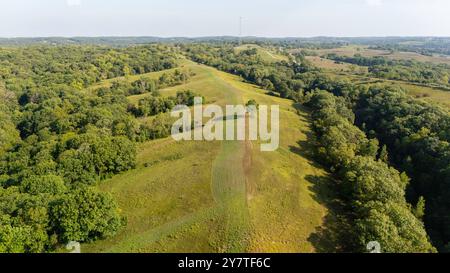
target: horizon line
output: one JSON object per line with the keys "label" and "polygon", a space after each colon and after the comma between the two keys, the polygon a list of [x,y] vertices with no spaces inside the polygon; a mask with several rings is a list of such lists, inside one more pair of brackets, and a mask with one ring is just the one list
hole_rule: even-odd
{"label": "horizon line", "polygon": [[4,36],[0,36],[0,39],[38,39],[61,38],[69,39],[86,38],[146,38],[169,39],[191,39],[214,38],[230,38],[243,39],[247,38],[268,39],[306,39],[329,38],[339,38],[343,39],[350,38],[450,38],[450,36],[432,35],[387,35],[385,36],[381,35],[377,35],[369,36],[371,35],[353,36],[336,36],[328,35],[306,36],[243,36],[243,37],[232,35],[216,35],[194,36],[163,36],[141,35],[133,36],[135,35],[99,35],[89,36],[77,35],[75,36],[53,35],[51,36],[16,36],[10,37]]}

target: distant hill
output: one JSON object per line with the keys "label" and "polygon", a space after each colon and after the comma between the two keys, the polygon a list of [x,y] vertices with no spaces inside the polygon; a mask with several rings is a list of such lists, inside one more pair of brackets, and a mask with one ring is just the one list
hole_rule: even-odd
{"label": "distant hill", "polygon": [[70,44],[79,45],[87,45],[85,44],[116,46],[126,46],[139,44],[160,43],[191,43],[195,42],[220,43],[226,42],[233,43],[243,43],[266,44],[289,46],[332,48],[352,44],[367,45],[377,49],[414,52],[425,55],[431,55],[435,54],[446,55],[450,55],[450,37],[318,37],[304,38],[294,37],[276,38],[254,37],[250,36],[246,37],[226,36],[197,37],[193,38],[185,37],[171,37],[167,38],[147,36],[137,37],[120,37],[106,36],[104,37],[50,37],[20,38],[0,38],[0,46],[34,45],[37,44],[66,45]]}

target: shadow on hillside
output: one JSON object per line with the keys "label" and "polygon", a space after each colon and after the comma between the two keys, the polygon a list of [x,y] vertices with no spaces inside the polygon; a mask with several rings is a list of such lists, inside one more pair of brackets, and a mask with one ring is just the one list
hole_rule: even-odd
{"label": "shadow on hillside", "polygon": [[[344,203],[339,199],[339,181],[334,180],[331,176],[323,176],[309,175],[305,177],[307,181],[311,183],[309,190],[314,194],[313,199],[328,208],[328,214],[324,217],[322,226],[316,228],[315,232],[309,236],[308,241],[312,243],[318,253],[325,253],[348,252],[352,243],[349,239],[352,228],[348,220],[348,215],[345,215]],[[299,141],[297,146],[290,146],[290,151],[299,155],[307,159],[310,165],[320,169],[326,169],[320,162],[315,155],[315,135],[312,131],[301,130],[308,138],[304,141]],[[309,119],[307,115],[301,117]]]}
{"label": "shadow on hillside", "polygon": [[318,202],[326,206],[328,210],[328,214],[324,217],[322,226],[316,228],[315,232],[310,235],[308,239],[313,245],[318,253],[331,253],[348,252],[350,248],[351,242],[348,238],[352,238],[351,234],[352,227],[349,223],[347,214],[345,215],[344,205],[337,194],[338,190],[338,182],[329,177],[308,175],[305,179],[313,185],[309,189],[315,194],[314,199]]}

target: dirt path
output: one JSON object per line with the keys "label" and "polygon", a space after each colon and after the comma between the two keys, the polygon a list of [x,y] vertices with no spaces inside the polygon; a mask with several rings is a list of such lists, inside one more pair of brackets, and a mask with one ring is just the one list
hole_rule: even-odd
{"label": "dirt path", "polygon": [[[212,166],[212,188],[213,194],[222,215],[222,241],[221,252],[245,252],[249,241],[249,213],[247,203],[247,184],[246,171],[251,167],[251,163],[248,159],[251,147],[244,141],[223,141],[221,145],[221,149]],[[227,104],[235,105],[244,103],[239,90],[230,85],[218,76],[214,76],[218,83],[226,86],[229,91],[227,95]]]}

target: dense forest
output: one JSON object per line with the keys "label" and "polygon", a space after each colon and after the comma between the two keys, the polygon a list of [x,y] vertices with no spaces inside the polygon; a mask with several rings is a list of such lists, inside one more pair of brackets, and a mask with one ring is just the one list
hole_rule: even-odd
{"label": "dense forest", "polygon": [[421,218],[422,210],[415,214],[406,201],[404,192],[410,180],[405,173],[401,173],[387,164],[387,155],[385,150],[380,149],[377,138],[369,139],[364,132],[354,125],[355,117],[351,110],[347,108],[345,100],[325,91],[313,91],[307,104],[313,109],[314,128],[318,136],[318,155],[331,167],[339,181],[339,192],[345,202],[351,223],[351,240],[346,242],[345,249],[364,251],[367,242],[374,240],[378,241],[386,252],[434,252],[433,248],[428,240]]}

